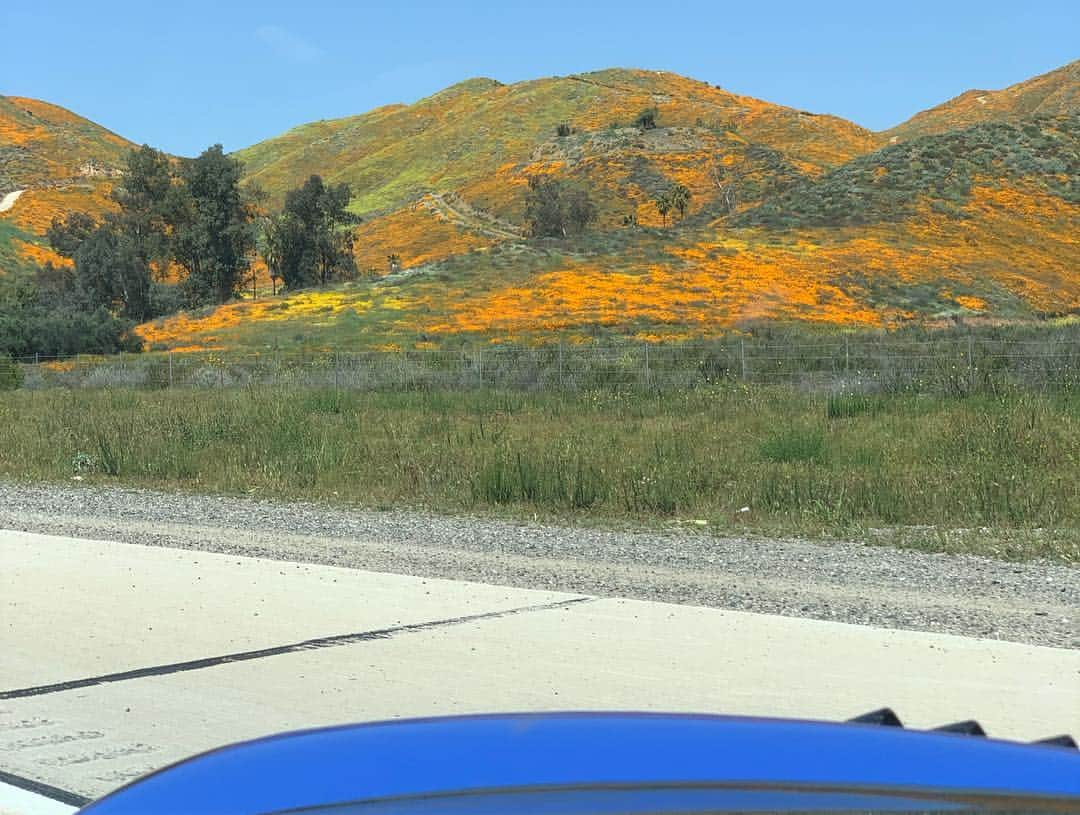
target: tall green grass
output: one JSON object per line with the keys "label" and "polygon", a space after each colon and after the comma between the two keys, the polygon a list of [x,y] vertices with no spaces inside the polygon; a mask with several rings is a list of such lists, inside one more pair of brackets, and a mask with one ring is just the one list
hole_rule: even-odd
{"label": "tall green grass", "polygon": [[570,394],[485,391],[363,392],[277,388],[152,391],[51,390],[6,392],[0,404],[0,477],[64,481],[77,474],[88,481],[360,504],[375,507],[408,506],[439,510],[643,522],[706,521],[712,529],[856,537],[1014,557],[1046,557],[1080,562],[1080,395],[1019,393],[957,397],[917,395],[839,398],[776,387],[727,385],[659,393],[605,389]]}

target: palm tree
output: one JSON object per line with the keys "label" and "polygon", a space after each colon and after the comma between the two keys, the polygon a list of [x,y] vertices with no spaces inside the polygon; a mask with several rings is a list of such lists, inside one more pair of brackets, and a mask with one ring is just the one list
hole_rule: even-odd
{"label": "palm tree", "polygon": [[684,218],[688,209],[692,195],[689,189],[685,186],[680,184],[673,188],[670,193],[671,202],[675,209],[679,210],[680,218]]}
{"label": "palm tree", "polygon": [[656,199],[655,203],[658,211],[661,215],[663,219],[663,223],[666,228],[667,225],[667,218],[673,206],[673,202],[671,197],[670,192],[666,192]]}

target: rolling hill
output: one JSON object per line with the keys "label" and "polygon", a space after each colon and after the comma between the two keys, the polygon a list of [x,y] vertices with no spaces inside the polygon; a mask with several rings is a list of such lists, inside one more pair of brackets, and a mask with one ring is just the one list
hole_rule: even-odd
{"label": "rolling hill", "polygon": [[[468,80],[409,106],[384,107],[365,115],[304,126],[236,153],[247,166],[251,179],[278,199],[315,171],[331,182],[348,182],[357,193],[352,208],[362,216],[394,210],[431,192],[456,191],[485,210],[511,214],[521,208],[512,182],[529,173],[565,170],[588,178],[607,190],[618,188],[621,195],[648,187],[649,176],[668,168],[692,177],[705,174],[709,160],[726,144],[752,144],[772,147],[806,172],[819,172],[879,146],[881,138],[845,120],[803,112],[731,93],[708,84],[669,73],[634,70],[611,70],[504,85],[488,78]],[[632,122],[648,108],[656,108],[664,133],[640,132]],[[575,132],[562,140],[555,135],[559,124],[568,124]]]}
{"label": "rolling hill", "polygon": [[882,134],[891,140],[902,140],[920,136],[937,134],[982,123],[999,122],[1016,123],[1033,116],[1052,116],[1077,112],[1080,108],[1080,59],[1058,69],[997,91],[969,90],[959,96],[933,108],[919,113],[907,121]]}
{"label": "rolling hill", "polygon": [[42,235],[55,216],[78,210],[97,215],[112,207],[108,194],[132,143],[96,124],[65,109],[45,102],[13,96],[0,96],[0,195],[22,191],[10,209],[0,215],[0,272],[7,265],[60,259],[33,239]]}
{"label": "rolling hill", "polygon": [[[1080,80],[1076,63],[1000,92],[966,94],[880,134],[841,119],[774,105],[671,73],[621,69],[505,85],[490,79],[471,79],[411,105],[391,105],[357,116],[305,125],[234,154],[246,164],[248,182],[264,189],[273,203],[312,173],[352,185],[361,281],[166,318],[138,329],[150,348],[427,347],[465,342],[627,336],[643,339],[685,339],[780,319],[829,326],[891,326],[909,321],[1024,320],[1080,312]],[[522,212],[528,181],[533,175],[566,179],[588,188],[601,216],[593,230],[578,239],[526,239]],[[685,219],[665,224],[652,201],[675,183],[688,187],[693,197]],[[655,129],[634,124],[641,111],[656,109]],[[398,255],[403,270],[387,274],[387,256]],[[5,225],[23,207],[0,216],[0,253]],[[124,151],[120,139],[99,148]]]}

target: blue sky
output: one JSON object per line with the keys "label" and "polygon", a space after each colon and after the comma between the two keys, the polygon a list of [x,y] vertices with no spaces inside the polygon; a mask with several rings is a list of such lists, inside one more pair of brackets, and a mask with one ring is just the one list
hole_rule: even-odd
{"label": "blue sky", "polygon": [[1080,58],[1080,12],[1075,1],[993,2],[898,0],[891,2],[791,2],[700,0],[596,0],[331,2],[324,0],[111,1],[0,1],[0,39],[3,43],[0,93],[36,97],[68,107],[133,140],[189,156],[217,141],[234,150],[308,121],[358,113],[389,102],[410,102],[470,76],[489,76],[504,82],[618,66],[671,70],[777,103],[843,116],[879,130],[972,87],[997,89]]}

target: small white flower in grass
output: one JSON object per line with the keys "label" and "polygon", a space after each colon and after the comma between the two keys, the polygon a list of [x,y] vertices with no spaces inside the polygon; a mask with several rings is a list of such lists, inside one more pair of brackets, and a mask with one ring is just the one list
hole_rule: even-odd
{"label": "small white flower in grass", "polygon": [[742,508],[738,510],[738,513],[741,514],[749,513],[752,509],[748,506]]}

